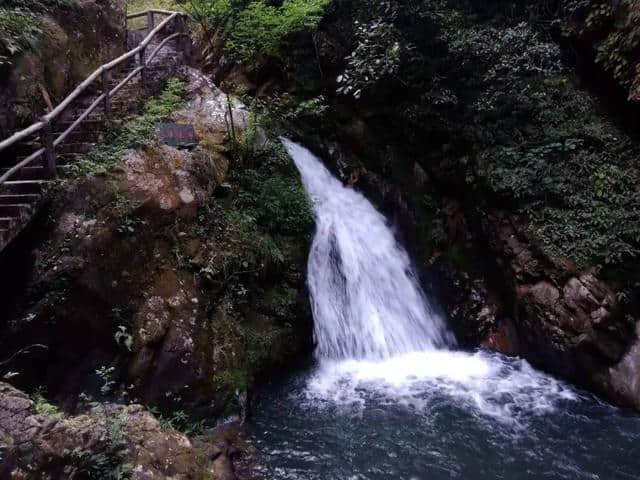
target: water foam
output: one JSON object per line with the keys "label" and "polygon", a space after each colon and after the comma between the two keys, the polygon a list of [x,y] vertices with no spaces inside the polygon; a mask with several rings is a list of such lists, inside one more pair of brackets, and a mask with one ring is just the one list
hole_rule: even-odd
{"label": "water foam", "polygon": [[340,360],[322,359],[308,381],[304,396],[305,401],[316,407],[339,406],[351,411],[365,409],[368,403],[391,403],[401,405],[422,414],[428,414],[435,403],[445,398],[470,411],[507,423],[518,424],[525,418],[554,411],[561,402],[577,400],[578,396],[575,391],[565,384],[534,369],[524,360],[481,351],[472,353],[441,350],[409,353],[378,361],[362,360]]}

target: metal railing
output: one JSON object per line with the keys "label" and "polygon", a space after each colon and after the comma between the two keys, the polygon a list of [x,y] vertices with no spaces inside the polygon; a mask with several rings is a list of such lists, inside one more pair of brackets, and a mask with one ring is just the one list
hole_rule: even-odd
{"label": "metal railing", "polygon": [[[99,67],[81,83],[56,107],[37,122],[0,142],[0,152],[38,133],[40,137],[40,148],[5,172],[0,177],[0,186],[11,179],[24,168],[30,165],[38,159],[42,159],[47,178],[56,178],[56,148],[100,105],[104,107],[105,116],[109,118],[111,109],[110,102],[111,98],[133,78],[139,74],[142,87],[146,84],[147,68],[150,63],[168,41],[180,37],[189,37],[184,20],[186,16],[184,13],[157,9],[151,9],[144,11],[127,15],[127,21],[133,18],[146,16],[146,27],[147,35],[137,46],[115,59]],[[77,119],[62,132],[54,137],[52,124],[91,84],[100,79],[102,93],[91,103]],[[137,67],[113,88],[109,88],[111,70],[137,55],[138,56]],[[177,25],[178,32],[172,34],[163,39],[147,57],[146,52],[147,48],[156,35],[174,20],[178,20]],[[155,26],[155,14],[167,17]]]}

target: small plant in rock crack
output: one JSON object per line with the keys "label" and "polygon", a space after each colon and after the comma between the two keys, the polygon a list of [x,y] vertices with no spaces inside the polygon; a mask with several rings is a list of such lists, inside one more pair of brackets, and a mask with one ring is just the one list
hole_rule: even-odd
{"label": "small plant in rock crack", "polygon": [[100,391],[102,395],[106,396],[112,393],[114,387],[116,383],[113,379],[113,374],[115,371],[115,367],[109,367],[103,366],[94,372],[102,379],[102,386],[100,387]]}
{"label": "small plant in rock crack", "polygon": [[46,399],[44,395],[44,391],[42,388],[38,388],[33,395],[33,399],[35,406],[36,411],[38,414],[45,415],[53,417],[58,417],[62,416],[58,407],[52,404]]}
{"label": "small plant in rock crack", "polygon": [[189,436],[195,436],[202,435],[206,429],[204,424],[204,420],[195,420],[183,410],[176,410],[172,412],[167,416],[162,415],[157,408],[151,408],[150,410],[158,419],[162,428],[177,430]]}
{"label": "small plant in rock crack", "polygon": [[127,330],[127,326],[119,325],[117,330],[114,335],[114,339],[119,346],[124,348],[131,353],[132,350],[133,342],[133,338],[131,334]]}
{"label": "small plant in rock crack", "polygon": [[72,450],[64,450],[67,461],[64,471],[67,479],[80,478],[92,480],[129,480],[133,473],[133,466],[126,461],[129,451],[127,442],[124,433],[127,418],[125,414],[99,402],[90,402],[91,411],[98,419],[101,432],[99,447],[94,446],[90,449],[77,447]]}
{"label": "small plant in rock crack", "polygon": [[[63,454],[65,458],[64,478],[74,479],[105,480],[127,480],[131,478],[133,473],[133,467],[127,460],[129,453],[128,443],[125,434],[128,419],[126,413],[121,406],[97,400],[91,396],[81,393],[80,398],[89,408],[91,417],[96,419],[99,436],[98,443],[93,445],[89,448],[78,447],[71,450],[65,450]],[[103,366],[95,371],[101,381],[100,396],[106,398],[112,394],[116,383],[113,379],[115,368]]]}
{"label": "small plant in rock crack", "polygon": [[132,235],[134,234],[147,224],[147,222],[143,220],[127,216],[123,220],[121,224],[116,229],[118,233],[125,235]]}

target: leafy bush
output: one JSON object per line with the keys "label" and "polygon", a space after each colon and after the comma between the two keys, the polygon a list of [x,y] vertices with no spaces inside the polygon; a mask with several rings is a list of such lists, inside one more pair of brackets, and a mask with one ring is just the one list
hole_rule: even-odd
{"label": "leafy bush", "polygon": [[189,414],[182,410],[176,410],[172,412],[167,416],[163,415],[155,409],[151,409],[152,413],[157,416],[161,426],[166,429],[171,429],[180,431],[189,436],[196,436],[201,435],[205,432],[204,420],[195,421]]}
{"label": "leafy bush", "polygon": [[286,0],[278,7],[261,0],[188,0],[187,9],[198,22],[211,43],[216,37],[226,43],[226,51],[240,62],[248,62],[258,57],[279,57],[286,39],[296,33],[315,29],[331,0]]}
{"label": "leafy bush", "polygon": [[13,59],[25,51],[36,47],[38,38],[42,33],[38,16],[32,11],[15,8],[0,7],[0,67],[9,65]]}
{"label": "leafy bush", "polygon": [[38,414],[56,417],[62,416],[58,407],[52,404],[45,398],[42,389],[37,389],[33,396],[33,400],[35,404],[35,409]]}
{"label": "leafy bush", "polygon": [[297,174],[291,174],[291,169],[286,169],[284,174],[276,170],[283,168],[280,152],[276,148],[269,154],[270,160],[266,161],[262,169],[248,168],[234,175],[243,189],[237,196],[238,207],[254,216],[257,222],[269,232],[273,234],[298,235],[304,235],[311,231],[313,224],[313,219],[307,197]]}
{"label": "leafy bush", "polygon": [[434,32],[443,21],[443,1],[416,2],[412,0],[363,0],[355,4],[355,12],[353,21],[352,46],[342,73],[337,77],[338,88],[337,93],[351,96],[357,99],[368,93],[373,97],[376,91],[391,85],[401,89],[410,89],[422,86],[426,71],[425,67],[428,61],[427,56],[434,46],[424,43],[425,39],[432,40]]}
{"label": "leafy bush", "polygon": [[129,453],[129,448],[124,433],[127,417],[122,412],[118,412],[113,408],[97,402],[92,402],[91,407],[94,416],[100,419],[100,428],[102,432],[99,448],[85,449],[77,448],[73,450],[64,451],[66,465],[64,470],[65,478],[86,478],[90,480],[127,480],[131,478],[133,473],[133,466],[126,461]]}
{"label": "leafy bush", "polygon": [[396,30],[393,25],[382,19],[377,19],[367,24],[361,24],[356,21],[356,45],[353,51],[347,58],[347,66],[344,72],[336,80],[341,86],[337,89],[337,93],[347,95],[352,94],[354,98],[359,99],[364,90],[373,86],[384,78],[398,75],[401,61],[401,45]]}
{"label": "leafy bush", "polygon": [[42,33],[41,18],[42,14],[49,13],[63,14],[67,11],[78,7],[77,0],[5,0],[0,7],[0,68],[8,66],[21,54],[28,50],[36,48],[38,39]]}
{"label": "leafy bush", "polygon": [[278,174],[266,176],[258,170],[249,169],[244,171],[239,177],[244,190],[238,195],[238,206],[246,211],[252,212],[258,223],[270,232],[291,235],[307,234],[313,225],[313,219],[307,198],[300,181],[294,177],[286,177]]}
{"label": "leafy bush", "polygon": [[500,204],[520,214],[532,238],[552,258],[571,259],[579,268],[602,266],[609,275],[631,267],[640,259],[640,215],[637,210],[640,172],[635,161],[637,150],[626,136],[602,115],[589,95],[576,89],[564,75],[559,48],[524,23],[499,27],[475,25],[463,27],[455,22],[443,30],[442,38],[446,40],[452,58],[462,66],[468,65],[463,86],[475,93],[466,97],[471,109],[461,123],[468,126],[459,137],[477,159],[476,174],[491,192],[478,191],[479,195],[497,194]]}

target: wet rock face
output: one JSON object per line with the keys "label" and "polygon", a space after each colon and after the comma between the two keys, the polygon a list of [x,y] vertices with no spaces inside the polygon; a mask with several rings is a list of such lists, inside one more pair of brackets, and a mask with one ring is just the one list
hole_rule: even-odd
{"label": "wet rock face", "polygon": [[[243,249],[248,240],[237,226],[226,221],[225,206],[230,198],[215,199],[214,191],[226,182],[229,165],[225,133],[226,97],[201,74],[189,70],[187,107],[174,114],[173,120],[193,124],[201,143],[189,151],[158,145],[127,153],[108,177],[97,175],[69,182],[57,194],[33,252],[34,264],[18,266],[30,271],[27,287],[19,301],[18,313],[3,324],[2,351],[13,352],[25,346],[25,342],[45,344],[48,349],[17,357],[7,369],[20,373],[13,380],[27,391],[42,385],[65,410],[76,410],[80,392],[96,395],[101,385],[94,372],[102,366],[113,366],[115,379],[128,396],[169,411],[181,409],[210,418],[235,408],[235,395],[255,381],[254,374],[239,358],[244,352],[246,338],[268,338],[270,342],[262,352],[261,369],[307,348],[311,338],[308,305],[304,291],[305,237],[298,238],[284,251],[277,270],[256,274],[250,279],[241,276],[254,271],[246,262],[253,261]],[[240,105],[233,106],[236,126],[242,129],[248,116]],[[256,259],[261,269],[267,261]]]}
{"label": "wet rock face", "polygon": [[43,413],[29,396],[5,383],[0,384],[0,478],[13,480],[85,478],[105,478],[117,471],[128,472],[133,480],[206,478],[232,480],[236,478],[231,457],[245,456],[245,446],[237,426],[229,425],[193,439],[168,427],[163,427],[157,419],[141,405],[124,406],[105,403],[98,404],[79,415],[71,416],[53,411]]}
{"label": "wet rock face", "polygon": [[[558,262],[545,256],[529,241],[514,219],[505,214],[495,212],[488,214],[484,225],[485,233],[490,240],[490,245],[502,267],[505,283],[512,286],[514,292],[515,324],[521,343],[521,353],[527,355],[540,365],[554,372],[563,374],[587,386],[594,388],[620,403],[638,405],[637,389],[638,373],[631,365],[636,357],[634,346],[628,351],[635,334],[629,324],[619,317],[615,293],[591,271],[577,271],[565,262]],[[612,389],[611,382],[619,386]]]}
{"label": "wet rock face", "polygon": [[517,335],[512,325],[512,321],[506,314],[498,299],[494,295],[483,280],[479,278],[473,278],[467,273],[455,270],[449,263],[438,261],[427,270],[437,286],[435,293],[443,308],[460,346],[467,348],[472,348],[482,345],[494,350],[507,354],[515,354],[519,352]]}
{"label": "wet rock face", "polygon": [[636,340],[617,364],[609,368],[603,375],[606,384],[626,406],[632,407],[640,410],[640,323],[637,323],[635,332]]}
{"label": "wet rock face", "polygon": [[5,77],[0,79],[0,137],[4,138],[17,129],[36,120],[44,113],[47,106],[45,99],[48,95],[52,102],[60,101],[88,75],[100,65],[122,54],[126,48],[126,0],[101,1],[95,0],[83,0],[78,8],[70,10],[62,8],[53,8],[49,14],[39,14],[40,25],[43,32],[38,41],[37,49],[29,50],[14,62],[11,69]]}

